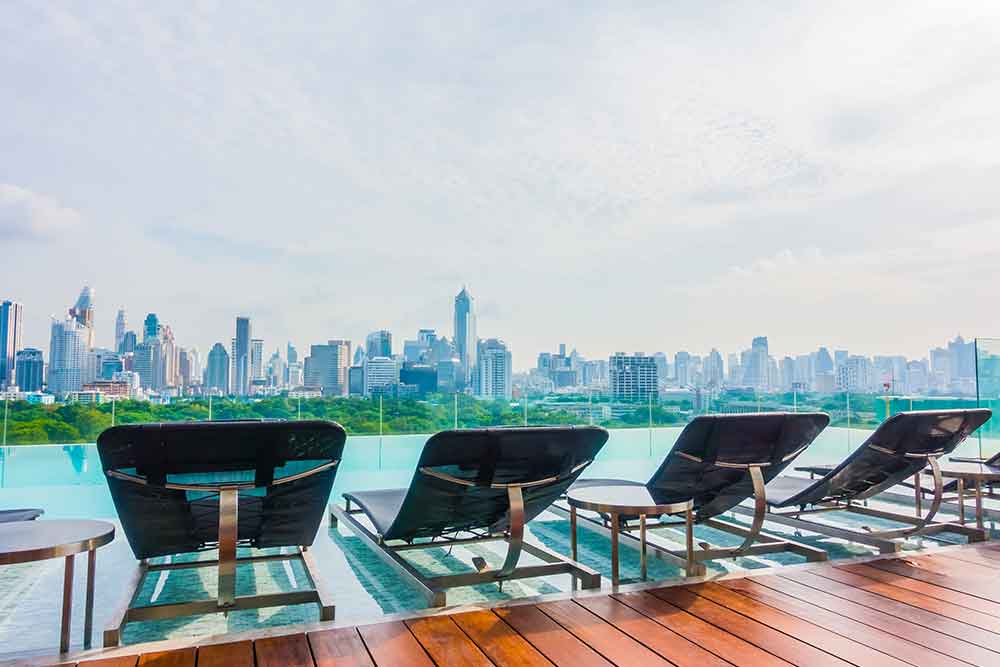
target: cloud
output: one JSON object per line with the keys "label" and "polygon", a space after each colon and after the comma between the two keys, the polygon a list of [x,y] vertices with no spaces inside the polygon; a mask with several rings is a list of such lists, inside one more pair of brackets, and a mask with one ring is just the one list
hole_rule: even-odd
{"label": "cloud", "polygon": [[52,198],[12,184],[0,183],[0,240],[37,240],[53,238],[58,234],[79,225],[82,217],[76,210],[63,206]]}

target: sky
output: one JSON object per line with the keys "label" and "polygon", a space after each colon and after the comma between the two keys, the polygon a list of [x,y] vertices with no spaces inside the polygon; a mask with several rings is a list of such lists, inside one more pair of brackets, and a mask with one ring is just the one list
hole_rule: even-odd
{"label": "sky", "polygon": [[562,342],[594,359],[616,351],[739,351],[756,335],[768,335],[773,355],[804,353],[823,345],[869,354],[899,353],[918,358],[953,336],[1000,336],[1000,309],[995,306],[1000,245],[1000,2],[985,2],[468,2],[76,2],[7,0],[0,13],[0,296],[24,303],[25,344],[47,350],[50,315],[62,316],[86,283],[96,290],[98,344],[111,345],[116,311],[124,306],[135,330],[148,311],[172,326],[178,343],[206,350],[233,337],[235,315],[250,314],[269,352],[291,339],[298,347],[387,328],[400,343],[428,326],[451,338],[453,296],[466,284],[476,299],[480,336],[505,339],[519,369]]}

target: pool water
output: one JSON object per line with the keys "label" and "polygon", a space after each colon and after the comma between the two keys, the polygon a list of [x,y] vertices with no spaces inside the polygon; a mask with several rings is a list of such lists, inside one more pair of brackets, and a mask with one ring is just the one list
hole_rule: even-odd
{"label": "pool water", "polygon": [[[47,518],[93,518],[117,521],[95,445],[46,445],[0,448],[0,508],[42,507]],[[312,549],[322,577],[333,593],[338,621],[363,623],[385,614],[425,608],[425,600],[345,527],[333,528],[325,518]],[[51,650],[58,645],[62,559],[0,568],[0,654]],[[407,486],[427,435],[349,437],[332,496],[348,491]],[[234,632],[269,626],[319,621],[315,605],[300,605],[128,624],[123,638],[126,643]],[[585,476],[647,480],[672,446],[682,428],[616,430]],[[95,616],[95,646],[111,609],[121,597],[135,560],[120,530],[113,543],[98,551]],[[155,573],[147,577],[138,598],[140,605],[214,597],[216,582],[212,567]],[[480,603],[570,591],[569,575],[507,582],[501,589],[495,583],[452,590],[448,595],[449,604]],[[468,572],[473,556],[482,556],[494,567],[503,562],[502,542],[407,552],[407,559],[427,574]],[[272,561],[238,567],[238,594],[295,590],[308,585],[308,578],[298,561]],[[831,428],[824,431],[794,465],[838,462],[868,436],[866,431]],[[568,556],[570,549],[568,521],[548,511],[529,524],[526,538]],[[606,587],[610,579],[610,540],[599,533],[580,529],[578,561],[603,573]],[[828,550],[832,559],[872,553],[868,548],[768,525],[767,530]],[[802,562],[798,555],[778,555],[710,562],[712,572]],[[82,639],[84,559],[77,559],[73,641]],[[675,566],[651,557],[648,572],[650,580],[672,579],[684,574]],[[740,542],[734,535],[698,526],[696,538],[726,547]],[[622,578],[639,577],[638,551],[632,548],[622,548]],[[682,533],[659,529],[652,539],[675,548],[683,546]],[[962,446],[968,456],[975,453],[975,442]],[[526,553],[521,563],[533,562]],[[177,556],[178,561],[199,556]]]}

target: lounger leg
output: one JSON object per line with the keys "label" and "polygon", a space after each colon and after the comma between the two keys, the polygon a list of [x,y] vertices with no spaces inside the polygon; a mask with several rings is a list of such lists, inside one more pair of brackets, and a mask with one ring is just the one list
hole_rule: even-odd
{"label": "lounger leg", "polygon": [[571,554],[573,561],[577,560],[577,553],[578,549],[577,540],[577,511],[575,507],[570,507],[570,525],[571,547]]}
{"label": "lounger leg", "polygon": [[922,499],[921,476],[920,470],[914,474],[913,481],[915,492],[915,515],[919,518],[922,514]]}
{"label": "lounger leg", "polygon": [[65,556],[64,582],[62,604],[60,643],[60,652],[64,653],[68,652],[70,644],[70,631],[72,611],[73,584],[74,576],[74,555]]}
{"label": "lounger leg", "polygon": [[95,582],[96,558],[96,549],[92,549],[88,551],[88,563],[86,587],[86,595],[84,633],[84,648],[90,648],[92,643]]}
{"label": "lounger leg", "polygon": [[647,578],[647,554],[646,531],[646,514],[640,514],[640,555],[641,579],[645,581]]}
{"label": "lounger leg", "polygon": [[984,530],[983,510],[982,493],[982,485],[979,479],[976,479],[974,488],[976,513],[976,524],[978,529]]}
{"label": "lounger leg", "polygon": [[504,563],[496,575],[498,579],[509,576],[516,569],[522,549],[525,519],[523,495],[520,486],[512,486],[508,489],[509,511],[509,532],[507,540],[508,550]]}
{"label": "lounger leg", "polygon": [[320,577],[319,569],[311,552],[307,547],[300,547],[300,558],[307,573],[311,580],[312,586],[316,593],[317,603],[319,607],[321,621],[331,621],[335,620],[335,607],[332,595],[326,585]]}
{"label": "lounger leg", "polygon": [[610,516],[611,527],[610,525],[611,535],[611,555],[612,585],[616,588],[619,584],[619,515],[613,512]]}
{"label": "lounger leg", "polygon": [[223,607],[231,607],[235,601],[236,569],[236,554],[238,515],[238,489],[222,489],[219,495],[219,540],[218,587],[218,606]]}
{"label": "lounger leg", "polygon": [[959,515],[959,521],[961,525],[965,525],[965,514],[964,497],[965,493],[964,484],[964,478],[958,478],[957,483],[957,499]]}

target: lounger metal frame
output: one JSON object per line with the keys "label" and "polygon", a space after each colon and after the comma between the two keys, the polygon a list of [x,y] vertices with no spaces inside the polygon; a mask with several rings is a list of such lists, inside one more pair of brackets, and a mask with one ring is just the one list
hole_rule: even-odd
{"label": "lounger metal frame", "polygon": [[[167,483],[155,486],[173,490],[218,493],[219,501],[218,558],[182,563],[150,563],[146,558],[140,561],[129,582],[125,594],[113,611],[103,635],[104,647],[111,647],[120,644],[122,630],[128,622],[165,619],[191,615],[311,603],[317,603],[322,621],[334,620],[335,610],[332,595],[320,579],[315,561],[306,545],[295,547],[295,552],[243,557],[237,557],[239,491],[259,488],[252,482],[219,485]],[[155,572],[217,566],[218,574],[218,598],[185,602],[158,604],[136,607],[132,607],[147,574]],[[299,559],[310,580],[311,588],[294,591],[243,596],[236,596],[236,567],[241,564]],[[297,474],[273,481],[272,487],[302,479],[332,468],[339,464],[339,460],[333,460]],[[106,475],[136,484],[149,485],[147,479],[115,470],[108,470]]]}
{"label": "lounger metal frame", "polygon": [[[524,541],[525,514],[523,489],[555,483],[575,474],[592,462],[589,460],[578,465],[565,475],[512,484],[491,483],[488,488],[507,490],[509,505],[508,530],[501,533],[489,533],[466,538],[435,537],[425,542],[403,542],[390,544],[355,518],[364,510],[351,508],[350,500],[345,498],[345,505],[342,509],[335,503],[330,504],[330,522],[334,529],[341,520],[390,567],[423,595],[430,606],[438,607],[447,605],[447,590],[451,588],[491,583],[502,585],[504,581],[562,574],[569,574],[585,589],[600,589],[601,575],[597,572],[548,549]],[[482,558],[472,559],[477,572],[429,577],[422,574],[400,554],[405,551],[483,543],[492,541],[506,541],[507,551],[504,562],[498,570],[490,570]],[[420,467],[418,473],[466,487],[476,487],[475,482],[454,477],[427,467]],[[539,565],[517,566],[522,552],[526,552],[545,562]]]}
{"label": "lounger metal frame", "polygon": [[[907,458],[925,458],[934,482],[933,496],[927,514],[921,517],[922,505],[918,501],[915,506],[915,516],[869,507],[865,499],[861,505],[857,500],[848,499],[826,501],[814,504],[811,509],[802,508],[782,511],[770,508],[765,517],[766,520],[795,528],[875,547],[882,553],[895,553],[900,551],[902,546],[897,539],[951,532],[965,536],[970,543],[984,541],[988,538],[987,531],[953,522],[937,522],[933,520],[942,505],[943,481],[937,459],[945,452],[939,451],[926,453],[906,453]],[[827,513],[842,511],[908,524],[913,527],[889,530],[863,532],[802,518],[808,515]],[[916,497],[921,496],[918,471],[915,476],[917,486]],[[736,507],[737,512],[749,514],[748,508]],[[867,445],[877,449],[877,445]]]}
{"label": "lounger metal frame", "polygon": [[[717,461],[712,465],[725,468],[742,469],[749,474],[753,487],[754,507],[750,529],[714,516],[697,523],[745,538],[742,543],[734,547],[720,547],[701,542],[701,550],[693,553],[693,564],[688,568],[687,550],[672,549],[647,541],[647,545],[657,557],[686,569],[688,576],[700,576],[706,574],[705,561],[739,557],[751,557],[784,552],[794,553],[803,557],[810,562],[819,562],[829,559],[826,551],[761,531],[767,513],[766,490],[762,469],[771,465],[771,462],[748,463],[736,463]],[[578,514],[579,526],[610,536],[610,527],[605,517],[599,519]],[[641,541],[631,533],[642,529],[641,522],[627,522],[619,530],[638,549]],[[685,528],[685,522],[660,520],[653,522],[645,522],[646,531],[658,528]],[[783,457],[782,462],[790,461],[799,455],[807,445]],[[700,463],[703,459],[684,452],[674,454]],[[570,511],[560,506],[553,506],[558,513],[568,517]]]}

